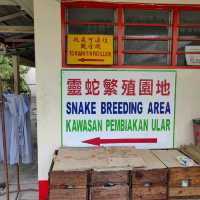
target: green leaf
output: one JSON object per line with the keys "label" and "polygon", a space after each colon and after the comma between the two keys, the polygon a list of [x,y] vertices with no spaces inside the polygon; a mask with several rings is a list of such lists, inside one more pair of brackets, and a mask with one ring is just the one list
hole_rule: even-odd
{"label": "green leaf", "polygon": [[[7,56],[0,55],[0,76],[3,81],[3,91],[10,90],[14,91],[13,90],[13,79],[14,75],[13,72],[12,61],[11,57]],[[20,91],[26,92],[30,93],[30,89],[28,85],[25,80],[25,75],[28,73],[29,69],[27,66],[21,65],[19,66],[20,80]]]}

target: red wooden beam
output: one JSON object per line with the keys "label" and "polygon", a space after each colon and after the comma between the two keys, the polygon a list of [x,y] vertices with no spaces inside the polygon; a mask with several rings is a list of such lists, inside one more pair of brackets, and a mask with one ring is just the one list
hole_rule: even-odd
{"label": "red wooden beam", "polygon": [[172,61],[172,66],[175,66],[177,63],[176,50],[177,52],[177,45],[178,41],[177,43],[178,37],[178,28],[177,26],[179,22],[179,13],[177,9],[175,9],[173,10],[172,25],[172,55],[171,53]]}
{"label": "red wooden beam", "polygon": [[200,38],[198,38],[194,36],[182,36],[177,38],[179,39],[177,40],[182,41],[200,41]]}
{"label": "red wooden beam", "polygon": [[181,24],[177,25],[178,27],[185,28],[200,28],[200,24],[196,24],[193,23],[189,24]]}
{"label": "red wooden beam", "polygon": [[171,40],[171,37],[164,36],[158,37],[143,36],[131,36],[127,35],[122,38],[125,40],[140,40],[147,41],[145,40],[156,41],[166,41]]}
{"label": "red wooden beam", "polygon": [[68,0],[66,1],[62,1],[62,5],[69,8],[111,8],[109,9],[117,8],[118,6],[118,4],[114,3],[97,2],[86,1],[82,2],[84,1],[77,1],[71,2],[71,1],[69,2]]}
{"label": "red wooden beam", "polygon": [[[114,68],[119,69],[161,69],[165,70],[174,69],[200,69],[200,66],[178,66],[162,65],[164,66],[157,65],[159,66],[151,65],[120,65],[122,66],[116,65],[105,65],[104,67],[110,69],[108,68],[112,69],[116,69]],[[97,69],[102,68],[102,66],[98,65],[83,65],[85,66],[81,65],[66,65],[63,67],[68,68],[92,68]]]}
{"label": "red wooden beam", "polygon": [[179,55],[190,54],[200,54],[200,50],[199,52],[183,52],[181,51],[176,53]]}
{"label": "red wooden beam", "polygon": [[117,26],[118,30],[117,28],[118,44],[118,56],[117,61],[118,65],[122,65],[123,53],[122,55],[123,45],[123,10],[122,6],[119,6],[117,10],[118,28]]}
{"label": "red wooden beam", "polygon": [[128,50],[124,50],[123,53],[128,54],[156,54],[160,55],[164,54],[168,54],[171,52],[165,51],[142,51]]}
{"label": "red wooden beam", "polygon": [[189,4],[185,5],[175,4],[160,4],[136,3],[125,3],[107,2],[83,1],[74,1],[74,2],[67,0],[61,0],[62,4],[63,5],[67,7],[77,7],[84,8],[82,7],[89,8],[116,8],[119,6],[123,7],[121,8],[132,9],[137,9],[156,10],[169,10],[174,8],[178,10],[191,10],[195,11],[200,9],[200,5]]}
{"label": "red wooden beam", "polygon": [[147,27],[166,27],[171,26],[169,24],[165,24],[151,23],[126,23],[123,25],[128,26],[139,26],[144,27],[142,26]]}
{"label": "red wooden beam", "polygon": [[61,49],[62,53],[61,51],[62,57],[62,67],[66,66],[66,60],[67,62],[66,58],[67,60],[66,55],[66,41],[65,34],[66,30],[65,19],[66,21],[65,16],[65,9],[66,9],[64,5],[63,4],[62,2],[61,7]]}
{"label": "red wooden beam", "polygon": [[113,26],[116,24],[113,22],[93,22],[83,21],[85,22],[77,21],[69,21],[67,22],[68,21],[64,22],[67,24],[74,25],[92,25],[107,26]]}

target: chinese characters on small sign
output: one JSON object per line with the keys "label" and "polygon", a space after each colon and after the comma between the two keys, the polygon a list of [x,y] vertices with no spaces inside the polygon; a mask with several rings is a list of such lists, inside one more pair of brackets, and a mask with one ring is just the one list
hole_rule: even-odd
{"label": "chinese characters on small sign", "polygon": [[71,64],[92,65],[112,65],[113,63],[113,36],[109,35],[84,35],[72,34],[68,34],[67,39],[67,64]]}
{"label": "chinese characters on small sign", "polygon": [[175,105],[174,101],[175,97],[176,80],[176,72],[172,71],[158,71],[110,70],[102,69],[94,70],[90,69],[86,70],[81,69],[73,70],[62,70],[62,137],[64,146],[89,146],[94,143],[100,145],[132,145],[141,148],[169,148],[173,147]]}

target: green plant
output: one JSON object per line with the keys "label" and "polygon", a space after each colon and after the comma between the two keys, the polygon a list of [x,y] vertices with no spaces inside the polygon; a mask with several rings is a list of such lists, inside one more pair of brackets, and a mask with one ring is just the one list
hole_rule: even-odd
{"label": "green plant", "polygon": [[[9,90],[13,91],[14,80],[13,76],[14,78],[13,72],[12,61],[11,57],[2,55],[0,55],[0,76],[2,80],[2,87],[3,91]],[[19,69],[20,77],[20,91],[25,92],[26,92],[30,93],[30,89],[28,85],[25,80],[25,76],[29,70],[30,69],[26,66],[20,65]]]}

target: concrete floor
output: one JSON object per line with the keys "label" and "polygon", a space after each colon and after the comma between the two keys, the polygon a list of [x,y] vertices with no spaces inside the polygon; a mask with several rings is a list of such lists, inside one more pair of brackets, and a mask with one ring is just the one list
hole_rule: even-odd
{"label": "concrete floor", "polygon": [[[20,165],[20,183],[22,192],[20,194],[18,200],[38,200],[38,192],[32,190],[38,190],[38,185],[37,166],[37,159],[35,155],[34,163],[29,165]],[[10,195],[10,200],[14,200],[16,196],[16,193],[12,193],[11,191],[16,191],[17,187],[16,172],[16,167],[14,166],[10,166],[9,168],[9,172],[10,190],[11,194]],[[0,164],[0,183],[4,182],[4,173],[3,166],[4,165]],[[5,195],[1,196],[1,194],[5,192],[5,190],[1,191],[0,192],[0,200],[6,200],[6,196]],[[23,190],[28,190],[26,189],[30,189],[33,191],[24,191],[23,193]]]}

